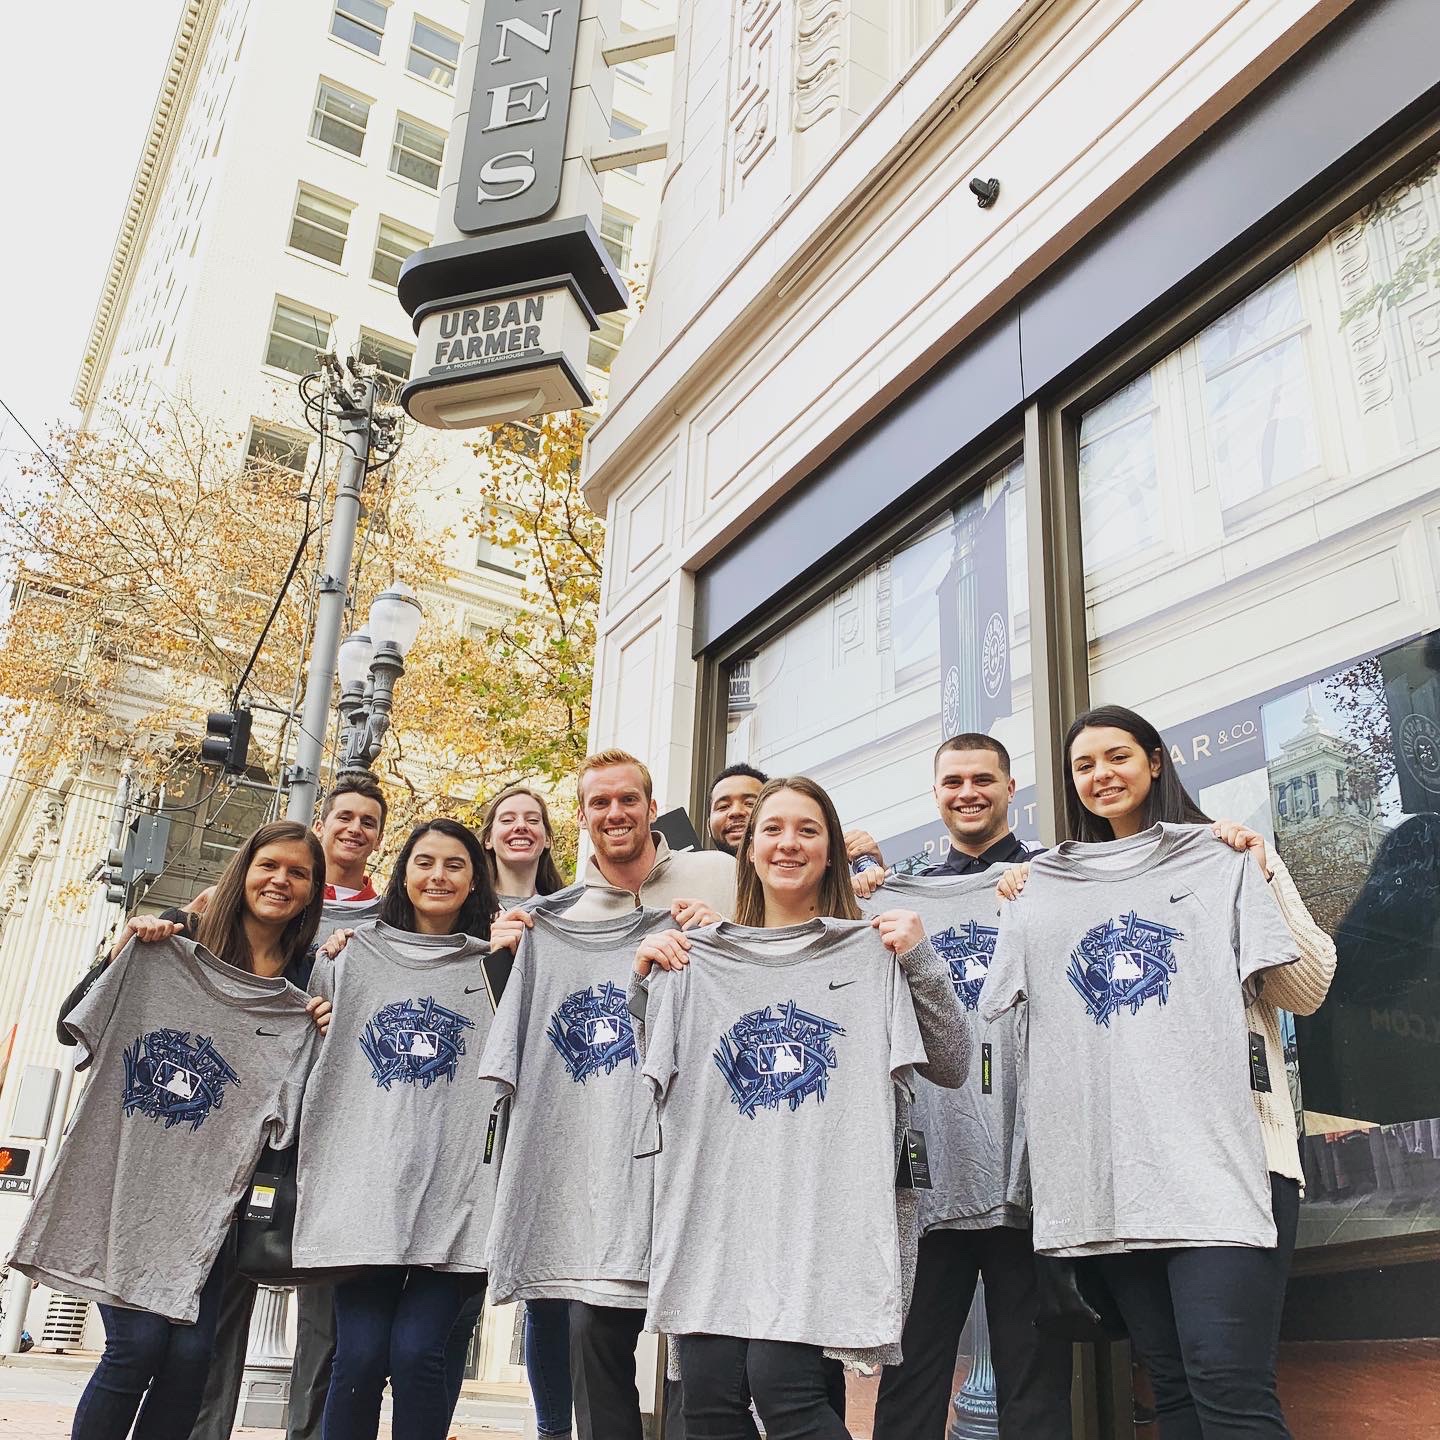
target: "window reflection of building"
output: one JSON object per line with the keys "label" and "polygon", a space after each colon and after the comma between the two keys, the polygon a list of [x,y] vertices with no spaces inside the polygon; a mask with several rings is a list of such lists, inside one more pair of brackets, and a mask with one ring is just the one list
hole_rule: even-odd
{"label": "window reflection of building", "polygon": [[[1215,796],[1267,795],[1275,840],[1316,920],[1336,935],[1340,964],[1330,1000],[1314,1019],[1298,1019],[1296,1050],[1313,1182],[1302,1245],[1405,1232],[1420,1218],[1440,1171],[1420,1131],[1429,1125],[1440,1144],[1440,819],[1440,796],[1427,789],[1431,753],[1440,786],[1440,684],[1411,635],[1440,626],[1440,551],[1431,543],[1433,495],[1440,487],[1440,342],[1440,283],[1413,259],[1440,234],[1440,186],[1433,165],[1418,174],[1081,416],[1079,454],[1092,702],[1130,704],[1176,735],[1211,715],[1216,730],[1262,705],[1267,715],[1264,769],[1246,759],[1199,780]],[[1358,1206],[1344,1231],[1327,1206]],[[1408,262],[1409,287],[1384,289]]]}
{"label": "window reflection of building", "polygon": [[885,844],[888,858],[899,859],[943,837],[930,790],[933,750],[945,735],[970,728],[994,734],[1010,748],[1022,787],[1033,781],[1033,742],[1029,705],[1029,639],[1026,606],[1023,465],[1008,466],[904,544],[863,571],[749,657],[732,663],[727,674],[727,761],[745,760],[772,774],[807,773],[831,790],[847,824],[863,825]]}

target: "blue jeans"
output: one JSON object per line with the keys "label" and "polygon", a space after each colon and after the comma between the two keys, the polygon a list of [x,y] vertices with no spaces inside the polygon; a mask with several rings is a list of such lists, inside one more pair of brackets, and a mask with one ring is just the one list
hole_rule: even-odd
{"label": "blue jeans", "polygon": [[1276,1367],[1285,1291],[1298,1222],[1299,1188],[1294,1180],[1271,1173],[1272,1206],[1277,1230],[1277,1246],[1269,1249],[1229,1246],[1173,1248],[1098,1257],[1098,1267],[1111,1291],[1153,1385],[1160,1440],[1291,1440],[1276,1389]]}
{"label": "blue jeans", "polygon": [[442,1272],[422,1267],[375,1267],[356,1278],[337,1285],[335,1291],[336,1348],[322,1427],[322,1440],[376,1440],[384,1385],[389,1378],[393,1397],[392,1440],[447,1440],[452,1404],[446,1364],[446,1346],[466,1301],[484,1290],[485,1275]]}
{"label": "blue jeans", "polygon": [[568,1300],[526,1301],[523,1324],[523,1347],[524,1359],[535,1408],[538,1434],[542,1437],[570,1436],[572,1429],[573,1399],[569,1359],[570,1328]]}
{"label": "blue jeans", "polygon": [[446,1344],[446,1381],[451,1417],[457,1405],[463,1384],[465,1364],[471,1341],[483,1311],[485,1293],[483,1288],[466,1299]]}
{"label": "blue jeans", "polygon": [[71,1440],[125,1440],[134,1425],[134,1440],[186,1440],[200,1411],[212,1354],[229,1251],[218,1257],[201,1292],[198,1317],[193,1325],[177,1324],[151,1312],[99,1305],[106,1334],[105,1350],[76,1407]]}

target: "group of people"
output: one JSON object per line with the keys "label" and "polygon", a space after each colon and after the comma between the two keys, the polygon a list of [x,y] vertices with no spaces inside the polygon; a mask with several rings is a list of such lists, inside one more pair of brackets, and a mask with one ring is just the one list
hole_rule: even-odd
{"label": "group of people", "polygon": [[820,785],[731,765],[711,785],[706,848],[674,852],[659,831],[650,771],[620,749],[587,756],[576,783],[588,859],[573,885],[558,872],[546,799],[523,785],[494,798],[479,833],[442,817],[414,827],[379,894],[367,867],[385,832],[385,797],[367,777],[337,784],[314,827],[267,824],[241,846],[216,887],[183,911],[136,919],[63,1004],[59,1034],[95,1072],[14,1250],[19,1270],[101,1304],[107,1346],[76,1411],[75,1440],[212,1440],[233,1426],[254,1285],[233,1263],[236,1215],[255,1216],[260,1149],[298,1146],[293,1252],[301,1284],[290,1436],[375,1437],[388,1382],[396,1440],[445,1440],[484,1300],[524,1302],[524,1352],[541,1436],[641,1440],[635,1352],[643,1328],[667,1339],[666,1434],[696,1440],[753,1440],[845,1437],[845,1368],[882,1366],[874,1440],[943,1440],[960,1332],[983,1275],[1002,1440],[1069,1440],[1073,1349],[1064,1327],[1041,1313],[1057,1278],[1114,1306],[1150,1379],[1161,1440],[1287,1436],[1275,1383],[1280,1319],[1302,1181],[1278,1012],[1312,1013],[1327,994],[1335,952],[1259,833],[1200,813],[1152,725],[1110,706],[1078,716],[1064,740],[1066,842],[1041,852],[1014,837],[1010,756],[990,735],[952,736],[934,755],[933,795],[950,843],[921,874],[894,874],[868,833],[846,829]]}

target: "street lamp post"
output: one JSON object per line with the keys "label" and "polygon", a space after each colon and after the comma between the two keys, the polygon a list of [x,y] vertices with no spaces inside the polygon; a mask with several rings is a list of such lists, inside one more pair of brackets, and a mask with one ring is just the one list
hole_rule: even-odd
{"label": "street lamp post", "polygon": [[343,725],[337,775],[368,771],[378,755],[390,723],[395,685],[404,673],[404,660],[417,637],[422,617],[421,607],[410,586],[397,582],[377,596],[370,609],[367,627],[348,636],[339,647],[338,664],[341,687],[339,707]]}

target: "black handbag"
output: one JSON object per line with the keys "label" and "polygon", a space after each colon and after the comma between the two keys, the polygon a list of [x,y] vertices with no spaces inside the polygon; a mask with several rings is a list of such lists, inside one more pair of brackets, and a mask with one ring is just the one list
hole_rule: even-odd
{"label": "black handbag", "polygon": [[1049,1338],[1080,1343],[1112,1343],[1127,1338],[1128,1332],[1112,1295],[1095,1265],[1085,1258],[1052,1257],[1037,1255],[1035,1259],[1037,1287],[1036,1329]]}
{"label": "black handbag", "polygon": [[295,1266],[292,1250],[297,1198],[296,1144],[280,1151],[265,1147],[236,1219],[236,1271],[252,1281],[269,1286],[297,1286],[335,1283],[359,1272],[362,1267],[311,1269]]}

